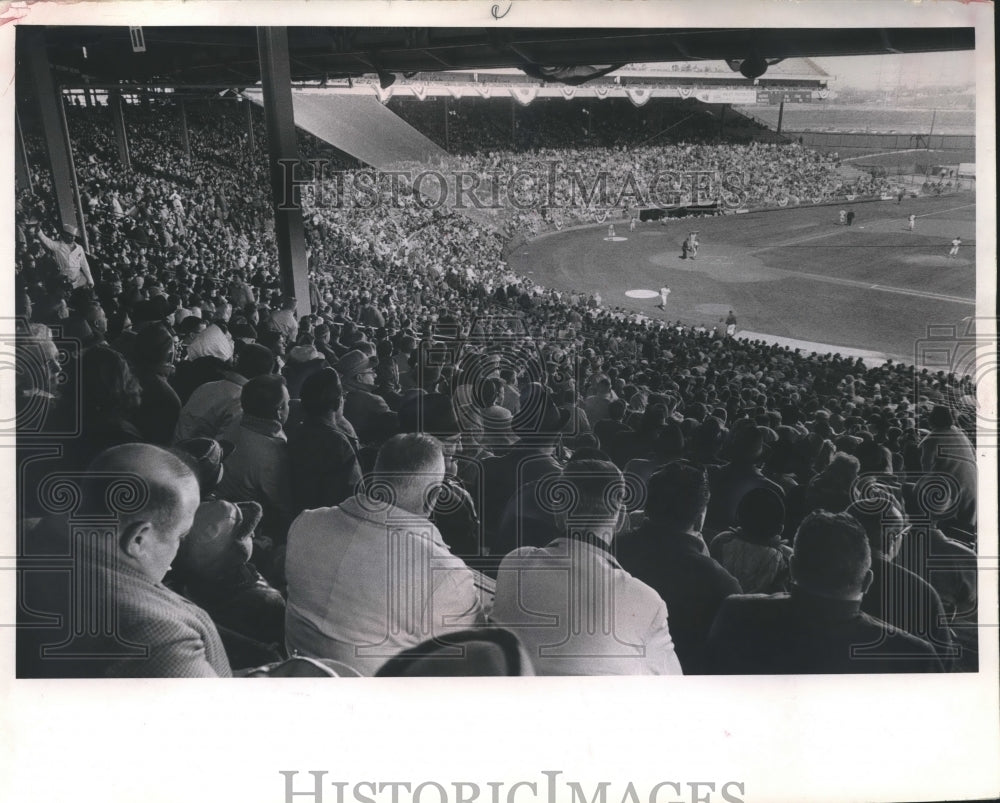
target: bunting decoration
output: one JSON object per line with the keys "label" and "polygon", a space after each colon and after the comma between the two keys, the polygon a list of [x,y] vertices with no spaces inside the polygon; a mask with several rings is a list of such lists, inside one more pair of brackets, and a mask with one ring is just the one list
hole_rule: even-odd
{"label": "bunting decoration", "polygon": [[598,86],[593,88],[595,96],[599,99],[605,99],[609,96],[610,90],[610,86]]}
{"label": "bunting decoration", "polygon": [[415,96],[421,101],[425,100],[427,93],[427,88],[422,84],[410,86],[410,88],[414,96]]}
{"label": "bunting decoration", "polygon": [[567,100],[573,99],[576,94],[576,88],[571,86],[564,86],[560,87],[563,97]]}
{"label": "bunting decoration", "polygon": [[391,86],[384,88],[374,84],[373,88],[377,95],[380,102],[384,104],[392,97],[394,88]]}
{"label": "bunting decoration", "polygon": [[537,97],[538,91],[538,86],[525,86],[523,87],[511,87],[510,91],[513,98],[518,101],[522,106],[527,106]]}
{"label": "bunting decoration", "polygon": [[652,89],[648,88],[626,87],[625,91],[630,101],[637,107],[644,106],[649,100],[652,95]]}
{"label": "bunting decoration", "polygon": [[478,93],[484,98],[490,98],[492,93],[491,91],[491,87],[486,85],[477,85],[476,88]]}
{"label": "bunting decoration", "polygon": [[692,87],[678,87],[678,93],[682,99],[686,99],[690,97],[694,91]]}
{"label": "bunting decoration", "polygon": [[448,90],[452,97],[457,100],[461,99],[464,95],[463,88],[457,85],[449,85]]}

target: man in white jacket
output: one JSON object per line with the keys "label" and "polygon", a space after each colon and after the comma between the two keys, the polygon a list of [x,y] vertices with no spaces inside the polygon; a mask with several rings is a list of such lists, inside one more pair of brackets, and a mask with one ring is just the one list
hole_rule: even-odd
{"label": "man in white jacket", "polygon": [[610,544],[626,513],[623,503],[624,480],[619,470],[610,462],[598,460],[570,461],[561,477],[539,481],[534,492],[542,505],[549,504],[564,524],[563,534],[545,547],[523,547],[508,554],[500,564],[492,617],[495,623],[516,633],[529,652],[538,675],[613,675],[682,674],[669,629],[667,607],[657,592],[625,571],[610,550]]}

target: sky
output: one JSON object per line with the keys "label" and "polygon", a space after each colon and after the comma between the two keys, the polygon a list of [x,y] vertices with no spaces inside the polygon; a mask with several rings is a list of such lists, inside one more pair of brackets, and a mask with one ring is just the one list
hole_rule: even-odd
{"label": "sky", "polygon": [[970,51],[959,52],[818,58],[812,60],[837,79],[830,82],[831,89],[849,87],[865,89],[894,88],[899,84],[902,88],[926,86],[961,85],[973,82],[975,74],[974,65],[975,53]]}

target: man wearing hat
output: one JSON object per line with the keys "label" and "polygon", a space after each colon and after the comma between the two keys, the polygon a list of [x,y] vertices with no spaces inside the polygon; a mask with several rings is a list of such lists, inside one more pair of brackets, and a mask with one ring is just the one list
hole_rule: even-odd
{"label": "man wearing hat", "polygon": [[354,428],[362,445],[377,444],[397,428],[396,414],[392,412],[386,400],[373,392],[376,378],[375,361],[359,349],[353,349],[343,356],[335,366],[342,379],[343,388],[345,392],[344,415]]}
{"label": "man wearing hat", "polygon": [[287,295],[282,298],[280,310],[273,311],[270,316],[270,321],[273,327],[283,335],[287,341],[294,341],[299,327],[295,312],[297,301],[294,296]]}
{"label": "man wearing hat", "polygon": [[84,249],[75,241],[80,232],[77,227],[71,224],[65,224],[62,228],[61,238],[57,241],[49,238],[40,229],[36,232],[38,239],[52,254],[60,273],[68,279],[74,288],[85,286],[93,287],[94,283]]}
{"label": "man wearing hat", "polygon": [[[254,547],[253,535],[262,518],[262,507],[256,502],[232,503],[226,500],[214,499],[202,502],[196,512],[190,532],[182,542],[173,566],[173,583],[183,595],[208,612],[218,628],[225,644],[231,631],[258,644],[258,651],[265,645],[275,645],[283,653],[285,604],[280,592],[268,583],[250,561]],[[237,666],[259,665],[270,658],[262,652],[250,661],[236,661]],[[239,649],[250,653],[252,646],[237,638]]]}
{"label": "man wearing hat", "polygon": [[257,344],[247,344],[241,349],[233,369],[225,371],[221,379],[205,383],[196,388],[181,409],[174,432],[174,442],[200,437],[217,438],[241,415],[240,396],[243,387],[251,378],[272,373],[275,362],[273,353],[264,346]]}
{"label": "man wearing hat", "polygon": [[521,396],[522,403],[518,415],[512,418],[512,431],[519,438],[507,454],[483,460],[484,487],[482,519],[484,523],[486,540],[492,554],[502,555],[519,545],[518,541],[529,543],[531,534],[522,532],[518,515],[505,517],[505,509],[511,506],[513,511],[523,510],[515,496],[521,494],[535,482],[548,475],[561,473],[562,467],[555,457],[555,451],[562,430],[569,420],[569,412],[556,407],[550,391],[539,383],[530,383]]}
{"label": "man wearing hat", "polygon": [[738,504],[745,494],[754,488],[765,487],[772,489],[784,499],[784,493],[780,486],[764,476],[759,466],[765,454],[763,430],[750,421],[734,428],[726,454],[730,461],[722,467],[713,466],[709,469],[711,496],[705,528],[705,535],[712,537],[735,523]]}

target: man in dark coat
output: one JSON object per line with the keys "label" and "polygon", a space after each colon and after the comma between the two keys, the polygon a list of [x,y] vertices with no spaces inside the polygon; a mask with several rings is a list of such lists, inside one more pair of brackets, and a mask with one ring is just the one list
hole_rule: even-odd
{"label": "man in dark coat", "polygon": [[927,581],[898,564],[895,559],[908,530],[902,512],[891,497],[886,497],[884,505],[873,504],[870,499],[853,503],[846,512],[859,521],[868,536],[872,557],[873,582],[864,595],[861,610],[933,645],[946,667],[957,657],[940,596]]}
{"label": "man in dark coat", "polygon": [[656,590],[666,603],[670,618],[670,627],[677,654],[686,675],[698,672],[700,654],[716,614],[725,597],[742,592],[739,582],[711,557],[700,532],[709,500],[708,480],[703,469],[684,463],[673,461],[649,478],[645,511],[647,520],[638,531],[620,536],[614,542],[617,558],[625,570]]}
{"label": "man in dark coat", "polygon": [[863,527],[848,514],[816,511],[805,518],[796,535],[791,566],[793,588],[789,594],[731,596],[723,603],[710,632],[705,651],[705,670],[712,674],[818,674],[940,672],[944,668],[931,645],[861,611],[862,598],[872,582],[871,555],[868,539]]}
{"label": "man in dark coat", "polygon": [[305,378],[301,388],[301,408],[304,415],[302,422],[288,432],[288,446],[294,508],[296,513],[306,509],[335,506],[355,493],[361,480],[361,471],[357,455],[350,441],[338,428],[337,417],[343,406],[343,392],[339,375],[333,369],[325,368]]}
{"label": "man in dark coat", "polygon": [[374,393],[376,370],[375,363],[363,352],[356,349],[350,351],[341,358],[335,367],[341,378],[345,393],[344,415],[354,428],[362,446],[377,445],[393,434],[398,426],[397,416],[382,397]]}

